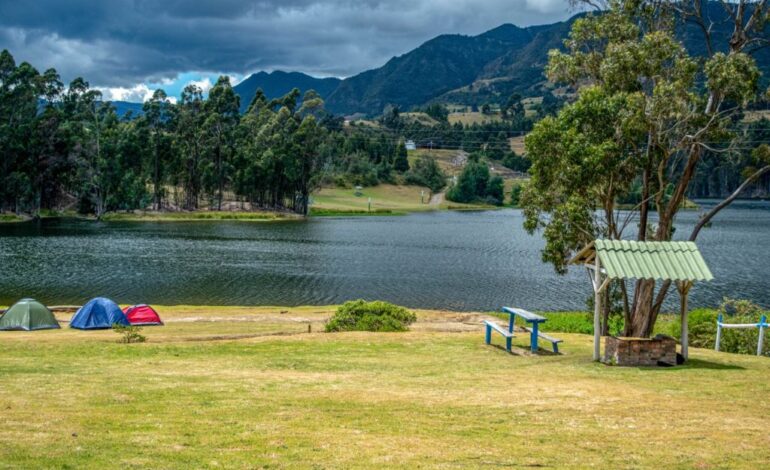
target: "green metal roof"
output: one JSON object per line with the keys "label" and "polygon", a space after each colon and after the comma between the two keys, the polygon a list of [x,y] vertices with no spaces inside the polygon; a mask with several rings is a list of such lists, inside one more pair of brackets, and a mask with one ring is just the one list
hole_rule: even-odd
{"label": "green metal roof", "polygon": [[608,277],[617,279],[624,278],[684,281],[708,281],[713,280],[713,276],[700,252],[694,242],[647,242],[623,240],[596,240],[594,243],[596,252]]}

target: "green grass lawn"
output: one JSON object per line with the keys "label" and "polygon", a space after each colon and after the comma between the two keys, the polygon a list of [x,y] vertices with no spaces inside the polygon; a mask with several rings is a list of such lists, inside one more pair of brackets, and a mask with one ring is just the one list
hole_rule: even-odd
{"label": "green grass lawn", "polygon": [[[311,210],[311,215],[328,215],[361,214],[369,212],[369,198],[371,198],[371,213],[386,215],[445,209],[483,209],[492,208],[492,206],[465,204],[443,201],[437,205],[429,205],[431,193],[429,189],[416,186],[382,184],[377,186],[361,188],[361,196],[356,196],[356,188],[324,188],[313,195],[313,204]],[[425,192],[421,202],[421,191]]]}
{"label": "green grass lawn", "polygon": [[506,353],[498,336],[491,347],[484,344],[480,315],[423,311],[409,334],[319,333],[332,308],[278,308],[158,307],[168,325],[144,329],[146,344],[119,345],[112,331],[82,332],[68,329],[0,335],[0,468],[273,468],[478,467],[759,468],[770,459],[770,414],[766,405],[770,387],[770,360],[694,349],[688,366],[663,369],[609,367],[591,362],[591,336],[564,333],[563,355],[531,356],[526,350],[527,338],[518,335],[514,355]]}

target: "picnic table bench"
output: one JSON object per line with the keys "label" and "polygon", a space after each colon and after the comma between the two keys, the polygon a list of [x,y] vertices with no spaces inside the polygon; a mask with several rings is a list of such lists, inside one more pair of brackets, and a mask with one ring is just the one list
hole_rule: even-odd
{"label": "picnic table bench", "polygon": [[513,335],[512,331],[509,331],[495,322],[485,320],[486,330],[486,344],[491,344],[491,338],[492,330],[499,332],[506,340],[506,350],[511,352]]}
{"label": "picnic table bench", "polygon": [[489,321],[485,321],[486,329],[486,343],[490,345],[492,330],[497,331],[506,338],[506,349],[511,352],[511,339],[514,335],[515,316],[519,316],[527,322],[531,324],[531,327],[523,327],[525,331],[530,332],[530,348],[532,352],[538,352],[538,339],[542,339],[551,343],[552,347],[554,353],[558,353],[558,345],[563,340],[544,334],[539,331],[539,325],[548,319],[544,317],[522,309],[507,307],[503,307],[502,312],[509,314],[509,322],[507,330],[503,327],[494,322]]}

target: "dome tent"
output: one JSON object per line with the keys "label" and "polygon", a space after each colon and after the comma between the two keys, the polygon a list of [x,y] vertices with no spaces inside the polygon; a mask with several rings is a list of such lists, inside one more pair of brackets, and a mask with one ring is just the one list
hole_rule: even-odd
{"label": "dome tent", "polygon": [[150,305],[140,304],[129,307],[125,307],[123,311],[131,325],[139,325],[143,326],[158,325],[164,325],[158,314]]}
{"label": "dome tent", "polygon": [[10,308],[5,313],[0,319],[0,331],[30,331],[46,329],[56,329],[60,328],[58,322],[50,310],[46,307],[33,299],[26,298],[19,301]]}
{"label": "dome tent", "polygon": [[91,300],[77,311],[72,318],[70,322],[70,328],[89,330],[87,329],[107,329],[112,328],[113,324],[118,324],[128,326],[129,323],[125,315],[116,303],[109,299],[99,297]]}

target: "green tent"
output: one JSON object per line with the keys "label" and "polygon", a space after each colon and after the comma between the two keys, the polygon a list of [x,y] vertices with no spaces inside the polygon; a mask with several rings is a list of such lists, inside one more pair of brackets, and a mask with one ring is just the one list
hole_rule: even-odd
{"label": "green tent", "polygon": [[40,303],[32,299],[22,299],[5,312],[0,319],[0,331],[6,331],[21,330],[28,331],[46,329],[56,329],[60,327],[56,319],[50,310]]}

